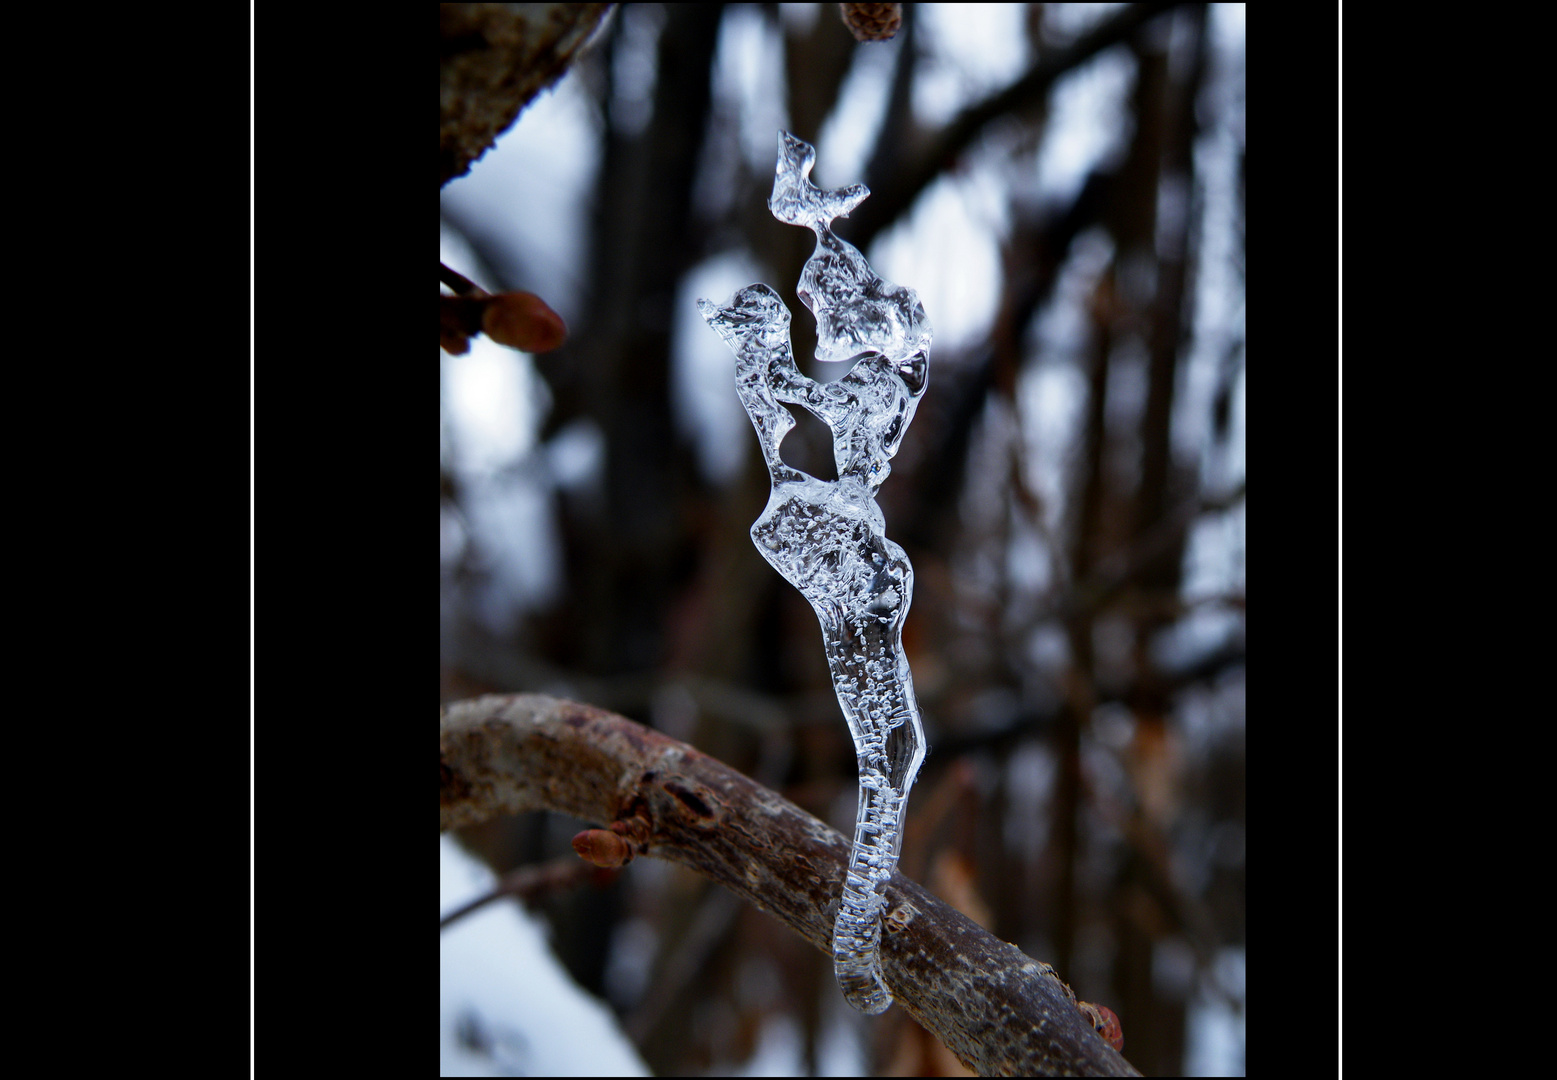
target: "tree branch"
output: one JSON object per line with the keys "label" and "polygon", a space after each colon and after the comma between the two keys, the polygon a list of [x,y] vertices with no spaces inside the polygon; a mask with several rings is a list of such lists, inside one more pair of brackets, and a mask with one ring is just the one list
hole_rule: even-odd
{"label": "tree branch", "polygon": [[935,136],[930,146],[890,177],[868,177],[867,182],[874,194],[838,228],[839,235],[864,251],[877,234],[908,211],[920,194],[956,161],[996,118],[1040,105],[1056,80],[1106,49],[1127,40],[1141,26],[1176,6],[1179,2],[1154,2],[1129,5],[1065,48],[1045,57],[1015,82],[990,97],[968,107]]}
{"label": "tree branch", "polygon": [[496,4],[446,3],[440,5],[440,186],[468,171],[472,163],[489,149],[529,102],[567,71],[613,4]]}
{"label": "tree branch", "polygon": [[[688,866],[781,920],[825,953],[831,954],[831,935],[849,852],[849,839],[750,779],[689,746],[602,709],[538,695],[490,696],[449,706],[440,716],[440,829],[543,808],[604,826],[617,821],[644,852]],[[882,950],[884,976],[899,1004],[964,1063],[982,1075],[1140,1075],[1099,1034],[1051,966],[1032,960],[898,873],[888,887]]]}

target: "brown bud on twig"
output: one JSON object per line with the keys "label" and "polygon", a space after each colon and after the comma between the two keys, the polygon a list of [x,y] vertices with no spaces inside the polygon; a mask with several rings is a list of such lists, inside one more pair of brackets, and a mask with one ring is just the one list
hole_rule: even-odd
{"label": "brown bud on twig", "polygon": [[457,295],[440,294],[440,346],[449,354],[460,355],[468,351],[470,337],[484,333],[495,342],[531,353],[547,352],[560,346],[567,337],[567,328],[560,316],[535,294],[524,292],[489,294],[448,268],[440,266],[442,282],[454,289]]}
{"label": "brown bud on twig", "polygon": [[884,41],[893,38],[902,24],[902,5],[898,3],[840,3],[840,7],[843,20],[858,41]]}
{"label": "brown bud on twig", "polygon": [[630,861],[634,854],[631,846],[625,838],[612,831],[596,829],[581,831],[572,840],[572,846],[581,858],[595,866],[609,868],[619,867]]}
{"label": "brown bud on twig", "polygon": [[482,314],[482,328],[493,341],[532,353],[547,352],[560,346],[567,336],[567,329],[563,320],[536,295],[525,291],[495,295],[489,298]]}

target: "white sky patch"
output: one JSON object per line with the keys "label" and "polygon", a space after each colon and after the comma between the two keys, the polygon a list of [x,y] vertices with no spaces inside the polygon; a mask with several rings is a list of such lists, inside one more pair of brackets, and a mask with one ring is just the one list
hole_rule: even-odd
{"label": "white sky patch", "polygon": [[755,5],[732,5],[727,7],[721,20],[714,70],[715,96],[740,102],[740,125],[742,149],[749,165],[761,173],[772,169],[776,153],[778,132],[788,125],[784,88],[782,38]]}
{"label": "white sky patch", "polygon": [[817,1056],[817,1074],[821,1076],[857,1077],[866,1075],[867,1065],[861,1027],[861,1017],[850,1008],[840,995],[832,1001],[829,1020],[818,1037]]}
{"label": "white sky patch", "polygon": [[1184,575],[1181,591],[1187,603],[1245,594],[1244,542],[1246,523],[1245,506],[1241,501],[1224,512],[1201,515],[1194,524],[1186,545]]}
{"label": "white sky patch", "polygon": [[1244,971],[1245,951],[1241,948],[1226,948],[1218,954],[1215,974],[1218,981],[1237,1003],[1237,1009],[1219,994],[1199,993],[1191,1001],[1186,1013],[1186,1042],[1183,1074],[1193,1076],[1242,1076],[1246,1074],[1246,1040]]}
{"label": "white sky patch", "polygon": [[1246,40],[1246,5],[1242,3],[1217,3],[1210,6],[1210,29],[1213,42],[1219,48],[1243,54]]}
{"label": "white sky patch", "polygon": [[625,136],[639,135],[652,119],[656,74],[656,54],[659,35],[665,21],[664,7],[651,4],[626,4],[617,9],[622,22],[612,58],[612,84],[611,117],[613,125]]}
{"label": "white sky patch", "polygon": [[[737,289],[772,278],[743,253],[725,253],[701,264],[685,276],[676,302],[673,344],[673,395],[679,431],[694,443],[702,472],[713,484],[727,484],[739,474],[755,438],[735,388],[735,359],[726,343],[711,329],[696,308],[696,299],[707,299],[719,305],[729,301]],[[807,310],[800,317],[811,317]]]}
{"label": "white sky patch", "polygon": [[[441,432],[448,449],[448,465],[463,484],[460,521],[445,523],[445,550],[450,559],[466,554],[472,567],[488,576],[490,586],[476,593],[474,612],[492,631],[507,632],[522,611],[550,604],[560,590],[562,566],[560,544],[544,474],[525,474],[520,466],[535,452],[538,432],[551,406],[550,391],[534,367],[532,357],[477,335],[464,355],[452,356],[440,350]],[[470,250],[451,230],[441,230],[440,259],[485,286]]]}
{"label": "white sky patch", "polygon": [[1027,481],[1039,498],[1044,512],[1044,528],[1050,536],[1061,536],[1063,519],[1067,509],[1068,473],[1074,458],[1074,441],[1082,419],[1081,409],[1086,399],[1086,379],[1073,364],[1054,363],[1030,367],[1020,378],[1019,402],[1028,449],[1023,461],[1028,474]]}
{"label": "white sky patch", "polygon": [[837,103],[822,127],[817,140],[817,160],[812,173],[813,182],[824,188],[833,189],[861,181],[884,120],[894,65],[904,37],[900,36],[889,42],[856,49],[851,67],[840,90]]}
{"label": "white sky patch", "polygon": [[544,448],[549,476],[559,489],[577,490],[586,488],[600,479],[603,471],[606,453],[605,438],[598,425],[590,419],[581,417],[569,423],[553,435]]}
{"label": "white sky patch", "polygon": [[1067,46],[1077,38],[1092,30],[1113,14],[1115,10],[1125,7],[1123,3],[1064,3],[1044,5],[1044,36],[1047,43]]}
{"label": "white sky patch", "polygon": [[1025,519],[1013,523],[1009,545],[1006,555],[1006,576],[1014,591],[1021,595],[1044,595],[1051,586],[1051,556],[1047,542]]}
{"label": "white sky patch", "polygon": [[452,440],[456,463],[460,471],[472,474],[492,473],[516,462],[532,448],[538,428],[549,408],[549,391],[532,366],[529,356],[496,344],[483,336],[472,340],[469,353],[455,357],[440,353],[447,408],[454,426]]}
{"label": "white sky patch", "polygon": [[478,265],[478,258],[475,251],[460,233],[440,222],[440,260],[447,266],[460,273],[479,287],[491,291],[496,289],[497,283],[489,278],[482,266]]}
{"label": "white sky patch", "polygon": [[473,566],[489,576],[491,586],[477,593],[475,611],[487,627],[499,634],[511,632],[519,615],[527,609],[544,608],[556,599],[563,583],[561,541],[552,508],[550,491],[545,485],[527,477],[510,476],[493,483],[475,485],[463,508],[477,545]]}
{"label": "white sky patch", "polygon": [[[802,1033],[798,1021],[788,1013],[775,1015],[764,1024],[752,1057],[742,1065],[723,1064],[711,1069],[707,1075],[758,1076],[804,1076]],[[859,1077],[868,1074],[861,1029],[858,1018],[843,1001],[841,995],[835,995],[836,999],[817,1039],[815,1076]]]}
{"label": "white sky patch", "polygon": [[1025,367],[1016,392],[1028,451],[1024,456],[1028,483],[1043,502],[1046,529],[1052,537],[1063,535],[1061,528],[1067,508],[1064,495],[1070,490],[1069,473],[1075,461],[1075,443],[1087,394],[1087,380],[1079,363],[1088,344],[1087,300],[1112,255],[1113,244],[1100,230],[1078,236],[1048,303],[1035,321],[1033,331],[1038,359]]}
{"label": "white sky patch", "polygon": [[778,4],[782,23],[788,33],[799,36],[804,36],[812,30],[823,9],[831,5],[816,3],[797,3],[792,2]]}
{"label": "white sky patch", "polygon": [[1241,368],[1234,385],[1229,422],[1232,438],[1226,466],[1229,487],[1245,477],[1246,429],[1246,370]]}
{"label": "white sky patch", "polygon": [[1007,796],[1011,807],[1002,824],[1002,838],[1008,852],[1030,863],[1037,860],[1046,842],[1049,829],[1047,813],[1057,772],[1057,763],[1048,748],[1035,743],[1026,743],[1013,748],[1004,765],[1007,777]]}
{"label": "white sky patch", "polygon": [[1151,645],[1152,658],[1161,671],[1170,672],[1188,667],[1229,644],[1244,631],[1244,620],[1240,614],[1222,607],[1200,606],[1193,609],[1183,618],[1158,633]]}
{"label": "white sky patch", "polygon": [[[440,934],[440,1076],[647,1076],[651,1074],[604,1005],[580,989],[555,958],[547,944],[545,927],[513,900],[500,901],[457,922]],[[448,911],[492,889],[495,875],[446,836],[440,837],[440,912]],[[473,1041],[486,1047],[484,1052],[467,1045]]]}
{"label": "white sky patch", "polygon": [[[545,414],[537,397],[548,393],[535,376],[528,355],[494,344],[482,334],[471,341],[471,351],[456,357],[440,351],[441,409],[453,467],[461,473],[488,473],[512,463],[529,450],[538,424]],[[440,261],[489,290],[496,284],[485,278],[470,247],[454,230],[440,228]]]}
{"label": "white sky patch", "polygon": [[[1244,477],[1245,413],[1244,388],[1246,370],[1240,355],[1245,307],[1244,282],[1236,264],[1243,255],[1236,233],[1237,156],[1242,136],[1243,64],[1242,5],[1217,5],[1211,8],[1211,76],[1201,98],[1202,111],[1216,119],[1195,144],[1195,174],[1200,184],[1199,257],[1196,267],[1193,342],[1182,363],[1173,421],[1174,449],[1180,460],[1198,462],[1204,490],[1216,495],[1231,492]],[[1202,516],[1195,524],[1186,547],[1183,595],[1190,601],[1244,593],[1245,507],[1240,504],[1223,513]],[[1235,364],[1227,439],[1216,444],[1210,418],[1213,398]]]}
{"label": "white sky patch", "polygon": [[752,1077],[797,1075],[802,1055],[802,1038],[798,1022],[786,1015],[781,1015],[769,1021],[764,1025],[752,1058],[744,1065],[733,1071],[732,1075]]}
{"label": "white sky patch", "polygon": [[917,291],[933,331],[931,380],[937,353],[963,349],[986,336],[999,304],[1000,254],[993,224],[979,210],[985,207],[982,189],[987,177],[980,179],[942,178],[917,201],[907,221],[891,226],[872,245],[866,259],[882,278]]}
{"label": "white sky patch", "polygon": [[[1216,119],[1195,144],[1195,174],[1202,187],[1203,210],[1200,216],[1193,344],[1186,363],[1187,376],[1175,405],[1174,436],[1191,441],[1190,452],[1201,452],[1202,477],[1208,491],[1228,491],[1243,478],[1243,360],[1230,352],[1244,337],[1245,291],[1238,265],[1243,249],[1236,230],[1238,153],[1242,139],[1243,66],[1242,5],[1217,5],[1211,8],[1211,78],[1202,98],[1202,109]],[[1210,402],[1230,361],[1238,365],[1228,440],[1221,453],[1211,452]],[[1237,37],[1229,37],[1229,24],[1236,26]]]}
{"label": "white sky patch", "polygon": [[1088,173],[1124,149],[1131,135],[1128,120],[1128,98],[1135,76],[1135,64],[1123,48],[1102,53],[1091,62],[1062,77],[1053,89],[1048,123],[1038,161],[1037,188],[1047,200],[1069,201],[1078,192]]}
{"label": "white sky patch", "polygon": [[960,111],[1014,81],[1028,65],[1027,38],[1023,23],[1027,6],[1018,4],[918,4],[914,15],[922,21],[916,36],[923,55],[916,74],[913,96],[914,113],[919,120],[936,128],[948,122]]}
{"label": "white sky patch", "polygon": [[599,155],[595,107],[572,71],[549,90],[540,94],[465,176],[452,181],[441,191],[441,201],[466,227],[493,236],[492,249],[513,251],[518,258],[514,265],[503,269],[516,277],[515,287],[534,292],[571,324],[584,315],[581,306],[585,254],[579,240],[588,236],[586,195],[593,190]]}

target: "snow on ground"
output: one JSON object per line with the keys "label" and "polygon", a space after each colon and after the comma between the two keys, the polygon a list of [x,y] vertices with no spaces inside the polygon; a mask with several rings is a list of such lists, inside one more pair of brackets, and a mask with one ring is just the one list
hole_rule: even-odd
{"label": "snow on ground", "polygon": [[[489,905],[453,924],[440,935],[440,1076],[651,1076],[607,1007],[580,989],[556,960],[547,944],[545,926],[511,899]],[[440,912],[445,913],[492,889],[496,876],[446,836],[440,837]]]}

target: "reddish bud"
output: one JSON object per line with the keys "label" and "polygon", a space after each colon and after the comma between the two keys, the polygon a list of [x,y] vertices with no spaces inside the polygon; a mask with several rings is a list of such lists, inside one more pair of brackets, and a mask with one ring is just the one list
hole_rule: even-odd
{"label": "reddish bud", "polygon": [[541,353],[557,348],[567,337],[567,328],[562,319],[537,296],[526,291],[494,295],[486,299],[482,319],[482,328],[492,340],[530,353]]}
{"label": "reddish bud", "polygon": [[608,830],[590,829],[579,833],[572,840],[572,847],[581,858],[597,867],[610,868],[620,867],[633,858],[632,846],[621,836]]}
{"label": "reddish bud", "polygon": [[1122,1052],[1123,1048],[1122,1026],[1116,1014],[1107,1007],[1079,1001],[1078,1006],[1087,1017],[1099,1035],[1117,1050]]}

